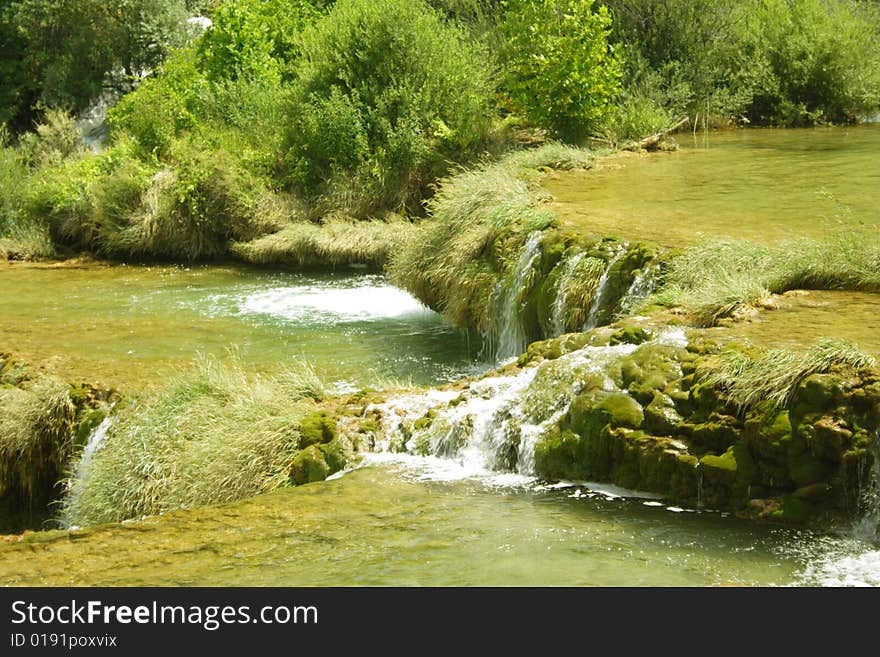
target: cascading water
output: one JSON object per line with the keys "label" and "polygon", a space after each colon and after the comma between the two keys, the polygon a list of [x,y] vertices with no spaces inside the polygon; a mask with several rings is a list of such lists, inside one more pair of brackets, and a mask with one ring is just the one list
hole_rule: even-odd
{"label": "cascading water", "polygon": [[637,307],[640,302],[647,298],[655,291],[658,268],[651,263],[641,270],[637,272],[631,284],[620,303],[618,315],[623,316],[627,316],[631,311]]}
{"label": "cascading water", "polygon": [[528,238],[510,276],[498,284],[493,295],[496,311],[497,323],[494,338],[494,351],[496,359],[503,359],[517,356],[523,352],[527,345],[527,337],[521,321],[522,300],[525,294],[528,280],[541,253],[541,244],[543,236],[540,232],[534,232]]}
{"label": "cascading water", "polygon": [[[113,423],[113,416],[109,414],[91,433],[77,465],[68,483],[67,498],[65,506],[69,507],[76,499],[83,487],[88,476],[95,453],[101,448]],[[70,527],[66,519],[62,519],[62,526]]]}
{"label": "cascading water", "polygon": [[609,275],[615,265],[623,258],[627,251],[626,245],[619,245],[612,255],[598,282],[585,323],[583,327],[584,332],[592,329],[598,327],[599,316],[603,306],[607,292]]}
{"label": "cascading water", "polygon": [[853,526],[852,534],[855,539],[866,541],[877,542],[880,537],[880,501],[880,431],[876,431],[874,436],[872,453],[873,461],[867,483],[864,487],[864,491],[862,495],[862,505],[863,511],[861,516]]}
{"label": "cascading water", "polygon": [[[616,386],[607,372],[615,362],[636,350],[638,345],[622,344],[611,346],[588,346],[509,375],[488,377],[472,383],[463,391],[433,391],[428,395],[401,396],[367,408],[367,412],[380,414],[385,440],[375,448],[380,451],[403,452],[424,459],[434,459],[426,466],[432,478],[438,470],[443,478],[492,478],[503,472],[517,475],[521,481],[535,476],[535,448],[540,439],[554,429],[567,412],[573,399],[582,392],[587,380],[601,378],[603,390],[615,390]],[[669,329],[649,343],[683,345],[687,342],[682,329]]]}
{"label": "cascading water", "polygon": [[584,253],[577,253],[566,260],[559,277],[556,294],[552,308],[550,327],[551,331],[551,337],[557,337],[565,333],[566,329],[566,316],[565,318],[567,294],[568,288],[577,267],[584,257]]}

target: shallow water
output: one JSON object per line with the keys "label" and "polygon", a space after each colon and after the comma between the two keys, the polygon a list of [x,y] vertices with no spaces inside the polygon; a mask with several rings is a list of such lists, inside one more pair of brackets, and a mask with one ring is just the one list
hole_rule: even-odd
{"label": "shallow water", "polygon": [[880,358],[880,294],[836,291],[796,290],[777,298],[777,309],[763,310],[752,317],[728,327],[720,327],[706,331],[710,334],[717,334],[719,339],[733,338],[738,341],[746,341],[756,346],[768,348],[797,348],[813,344],[820,338],[827,337],[850,342],[864,352]]}
{"label": "shallow water", "polygon": [[819,237],[841,226],[865,227],[876,232],[880,191],[880,124],[804,130],[743,130],[676,136],[681,147],[677,152],[642,155],[626,154],[606,159],[596,171],[561,173],[547,179],[544,185],[554,198],[552,205],[567,226],[592,234],[647,240],[672,248],[710,238],[741,239],[767,243],[802,236]]}
{"label": "shallow water", "polygon": [[0,585],[373,585],[670,586],[868,583],[880,584],[865,545],[852,541],[764,527],[716,513],[671,510],[657,502],[592,493],[583,485],[564,488],[498,487],[479,480],[425,481],[424,471],[387,463],[365,467],[334,480],[281,491],[233,504],[86,530],[30,534],[20,543],[0,543]]}
{"label": "shallow water", "polygon": [[111,385],[130,390],[161,381],[172,371],[191,360],[199,352],[223,357],[233,348],[247,366],[265,369],[302,360],[310,362],[324,379],[341,387],[375,384],[389,378],[417,384],[436,384],[480,371],[486,367],[478,360],[479,340],[447,325],[440,316],[376,275],[282,273],[231,267],[166,267],[86,265],[62,266],[13,264],[0,267],[0,349],[48,367],[69,379]]}

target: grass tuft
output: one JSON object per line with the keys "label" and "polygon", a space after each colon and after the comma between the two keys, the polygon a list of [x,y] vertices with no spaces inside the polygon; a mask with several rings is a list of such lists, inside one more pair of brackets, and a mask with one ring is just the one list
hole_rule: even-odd
{"label": "grass tuft", "polygon": [[876,366],[876,359],[862,353],[854,346],[846,342],[824,338],[804,352],[780,349],[768,350],[756,358],[735,349],[705,360],[697,369],[697,376],[701,381],[724,390],[729,399],[742,410],[749,409],[766,400],[781,408],[788,408],[799,383],[812,374],[826,373],[835,369],[859,371]]}
{"label": "grass tuft", "polygon": [[315,408],[315,401],[323,397],[323,387],[312,369],[303,365],[275,375],[250,376],[236,359],[223,363],[204,357],[189,371],[179,373],[161,390],[132,402],[116,416],[102,448],[95,453],[86,478],[73,482],[62,516],[66,524],[83,525],[115,521],[189,507],[233,501],[277,489],[288,484],[291,467],[300,445],[300,420]]}

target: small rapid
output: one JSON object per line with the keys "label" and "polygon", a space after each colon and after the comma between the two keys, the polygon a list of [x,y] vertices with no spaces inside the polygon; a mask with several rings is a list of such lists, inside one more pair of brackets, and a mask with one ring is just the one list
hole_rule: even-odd
{"label": "small rapid", "polygon": [[[470,383],[462,390],[434,390],[427,393],[403,394],[367,407],[365,415],[380,417],[384,439],[375,446],[375,452],[413,455],[422,459],[415,462],[421,470],[438,465],[443,480],[453,473],[460,478],[498,480],[499,475],[516,475],[505,479],[518,482],[533,480],[535,473],[535,448],[540,440],[555,429],[575,398],[589,381],[593,384],[600,378],[602,390],[616,390],[615,383],[607,373],[613,364],[636,350],[638,345],[620,344],[611,346],[587,346],[563,355],[557,359],[526,367],[514,373],[492,375]],[[683,329],[667,329],[645,344],[685,346],[686,342]]]}

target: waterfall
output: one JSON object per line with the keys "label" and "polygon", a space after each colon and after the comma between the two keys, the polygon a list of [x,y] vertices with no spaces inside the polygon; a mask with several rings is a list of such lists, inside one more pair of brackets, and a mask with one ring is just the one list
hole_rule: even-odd
{"label": "waterfall", "polygon": [[[108,414],[92,432],[68,483],[67,490],[67,498],[64,504],[65,508],[70,507],[79,495],[88,476],[95,453],[102,447],[113,421],[112,415]],[[66,519],[62,519],[62,524],[65,528],[69,528],[69,524]]]}
{"label": "waterfall", "polygon": [[497,323],[494,338],[496,359],[502,359],[520,355],[527,346],[527,337],[521,321],[522,300],[526,290],[526,284],[535,264],[541,253],[541,243],[543,236],[540,232],[534,232],[529,237],[518,259],[510,277],[499,282],[493,294],[494,306],[497,310]]}
{"label": "waterfall", "polygon": [[[512,374],[491,376],[471,383],[464,391],[440,391],[396,397],[367,408],[367,414],[376,413],[380,416],[385,440],[376,446],[377,450],[403,452],[416,458],[431,459],[428,466],[434,477],[439,471],[443,478],[492,478],[501,473],[531,480],[535,474],[535,449],[541,438],[556,428],[576,396],[584,391],[585,382],[600,375],[604,390],[618,390],[607,372],[614,363],[637,349],[638,345],[622,344],[611,346],[587,346]],[[658,335],[651,343],[686,345],[683,329],[671,329]]]}
{"label": "waterfall", "polygon": [[610,273],[613,268],[627,252],[626,246],[621,245],[614,252],[600,278],[593,296],[587,319],[582,330],[587,331],[597,327],[598,323],[599,317],[607,291],[608,281]]}
{"label": "waterfall", "polygon": [[568,288],[570,282],[578,265],[584,257],[584,253],[577,253],[565,261],[560,274],[557,286],[556,294],[552,308],[551,319],[551,335],[548,337],[557,337],[566,332],[566,319],[565,315],[566,307],[566,300]]}
{"label": "waterfall", "polygon": [[626,316],[642,301],[647,298],[654,292],[656,284],[656,276],[658,268],[654,264],[649,264],[637,272],[631,284],[620,303],[619,316]]}
{"label": "waterfall", "polygon": [[873,459],[867,484],[864,488],[861,502],[864,510],[861,516],[854,525],[852,531],[852,536],[859,540],[875,542],[880,538],[878,531],[880,527],[880,429],[875,434],[873,442],[872,455]]}

